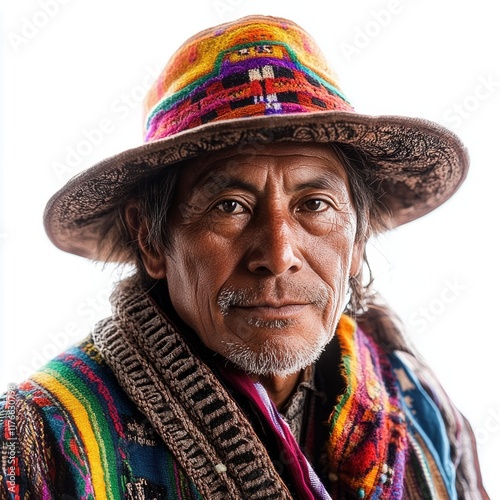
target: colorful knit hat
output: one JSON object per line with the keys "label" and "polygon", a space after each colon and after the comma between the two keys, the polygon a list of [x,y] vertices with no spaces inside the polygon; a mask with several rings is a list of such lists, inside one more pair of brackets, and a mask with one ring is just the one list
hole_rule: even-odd
{"label": "colorful knit hat", "polygon": [[90,258],[123,262],[129,258],[115,223],[121,208],[139,181],[175,163],[207,152],[238,145],[287,141],[349,144],[360,150],[384,192],[381,201],[392,213],[391,226],[397,226],[422,216],[446,201],[458,188],[464,179],[468,168],[468,155],[460,140],[451,132],[437,124],[421,119],[392,116],[369,116],[356,113],[340,89],[332,72],[313,39],[299,25],[285,19],[262,16],[250,16],[203,31],[186,41],[172,57],[145,98],[145,144],[107,159],[71,179],[47,204],[44,221],[47,233],[56,246],[65,251]]}

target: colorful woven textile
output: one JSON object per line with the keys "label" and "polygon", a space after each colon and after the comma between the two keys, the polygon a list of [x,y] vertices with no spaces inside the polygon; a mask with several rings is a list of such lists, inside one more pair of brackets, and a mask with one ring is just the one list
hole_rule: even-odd
{"label": "colorful woven textile", "polygon": [[395,377],[388,358],[381,351],[359,328],[353,335],[353,325],[345,321],[340,324],[337,332],[342,354],[342,360],[346,382],[346,390],[332,413],[329,423],[330,429],[329,455],[332,472],[340,483],[348,485],[349,489],[360,498],[402,498],[405,469],[405,460],[408,447],[405,419]]}
{"label": "colorful woven textile", "polygon": [[[15,478],[5,478],[0,492],[0,498],[45,500],[54,498],[101,499],[175,498],[196,499],[202,498],[193,484],[179,467],[147,421],[125,394],[89,339],[55,359],[29,380],[8,394],[15,405],[10,415],[10,424],[15,425],[18,442],[15,447],[17,463]],[[2,434],[9,425],[5,419],[0,426]]]}
{"label": "colorful woven textile", "polygon": [[297,25],[277,19],[268,19],[266,23],[250,22],[247,18],[237,22],[221,26],[215,34],[209,31],[187,42],[173,57],[145,100],[146,126],[145,141],[157,140],[213,121],[274,114],[311,112],[328,110],[349,111],[353,110],[331,75],[313,39]]}
{"label": "colorful woven textile", "polygon": [[[407,357],[401,354],[387,355],[349,319],[343,316],[337,331],[344,390],[339,396],[321,401],[331,412],[324,445],[328,448],[326,475],[321,472],[321,457],[310,456],[306,445],[296,442],[268,398],[241,373],[236,378],[214,354],[206,351],[191,331],[183,329],[182,335],[158,308],[153,299],[132,283],[121,284],[114,299],[115,315],[97,326],[92,338],[62,354],[26,381],[8,392],[0,402],[0,425],[2,468],[0,499],[31,499],[73,498],[84,499],[184,499],[327,498],[340,499],[368,498],[381,499],[488,498],[482,494],[479,476],[471,461],[470,435],[458,413],[452,419],[449,401],[442,395],[428,393],[428,372],[418,378]],[[338,366],[318,361],[315,377],[319,390],[331,381]],[[317,415],[306,402],[304,409],[313,422]],[[304,445],[305,456],[298,447]]]}

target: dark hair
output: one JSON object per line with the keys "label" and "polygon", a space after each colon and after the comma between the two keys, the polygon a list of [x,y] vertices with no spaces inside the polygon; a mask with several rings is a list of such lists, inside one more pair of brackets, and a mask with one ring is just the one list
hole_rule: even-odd
{"label": "dark hair", "polygon": [[373,290],[373,275],[368,259],[365,245],[370,237],[379,234],[388,229],[389,225],[390,213],[381,201],[384,191],[380,181],[374,176],[375,168],[372,161],[360,150],[347,144],[331,143],[332,148],[342,163],[348,176],[352,199],[357,214],[356,241],[364,244],[363,253],[363,265],[357,275],[349,277],[350,287],[350,297],[345,312],[354,317],[364,313],[379,298]]}

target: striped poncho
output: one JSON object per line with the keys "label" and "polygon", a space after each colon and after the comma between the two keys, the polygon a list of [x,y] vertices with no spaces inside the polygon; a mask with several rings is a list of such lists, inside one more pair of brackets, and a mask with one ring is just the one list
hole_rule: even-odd
{"label": "striped poncho", "polygon": [[264,392],[243,373],[221,361],[201,345],[192,332],[174,327],[148,295],[124,283],[115,294],[113,317],[100,323],[91,337],[60,355],[22,384],[11,387],[1,400],[0,432],[2,451],[2,472],[0,498],[19,499],[204,499],[314,498],[355,499],[487,498],[482,488],[470,429],[433,379],[411,355],[396,352],[387,354],[345,315],[338,325],[335,340],[315,366],[314,377],[315,394],[303,403],[303,431],[297,441]]}

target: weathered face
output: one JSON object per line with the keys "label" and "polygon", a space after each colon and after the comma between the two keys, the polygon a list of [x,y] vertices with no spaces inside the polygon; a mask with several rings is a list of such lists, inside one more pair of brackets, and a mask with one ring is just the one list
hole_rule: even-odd
{"label": "weathered face", "polygon": [[182,319],[195,330],[206,346],[229,359],[249,373],[261,375],[285,375],[294,373],[315,361],[332,336],[345,304],[349,276],[356,273],[360,262],[361,249],[355,244],[356,216],[350,196],[346,174],[339,160],[327,145],[304,145],[287,143],[262,146],[243,152],[233,149],[209,155],[181,173],[170,215],[172,244],[168,254],[154,259],[154,278],[166,277],[172,304]]}

